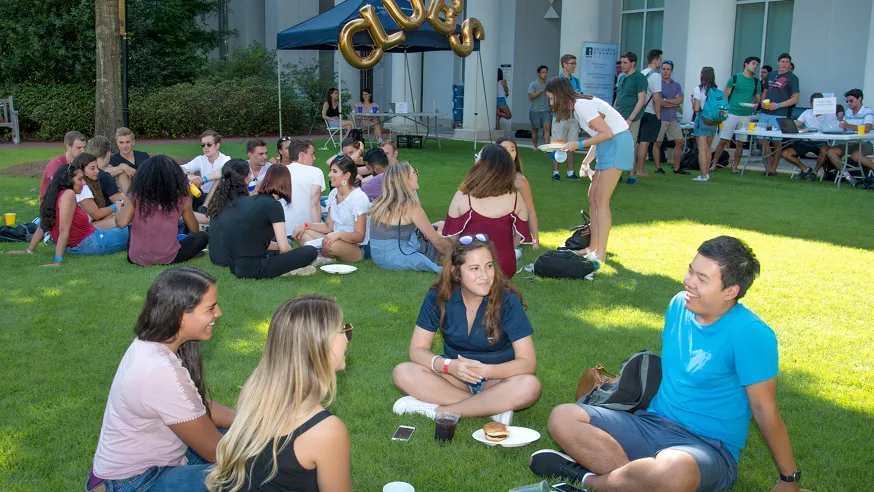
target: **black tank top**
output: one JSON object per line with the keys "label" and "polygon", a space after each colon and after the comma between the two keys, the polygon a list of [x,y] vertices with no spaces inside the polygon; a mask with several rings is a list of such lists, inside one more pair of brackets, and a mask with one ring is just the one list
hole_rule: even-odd
{"label": "black tank top", "polygon": [[325,114],[329,118],[339,117],[340,116],[339,111],[339,104],[338,107],[332,107],[332,103],[328,100],[328,108]]}
{"label": "black tank top", "polygon": [[307,470],[299,462],[294,452],[294,443],[299,436],[333,414],[327,410],[323,410],[294,430],[290,436],[284,436],[279,439],[288,438],[288,443],[285,447],[277,456],[278,471],[276,476],[264,485],[260,485],[269,475],[273,465],[272,456],[272,443],[269,443],[255,459],[251,474],[247,478],[247,482],[242,490],[310,492],[318,492],[317,469]]}

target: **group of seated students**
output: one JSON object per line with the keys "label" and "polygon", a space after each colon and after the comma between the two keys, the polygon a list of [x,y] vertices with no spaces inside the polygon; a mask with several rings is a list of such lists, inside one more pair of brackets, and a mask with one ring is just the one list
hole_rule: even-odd
{"label": "group of seated students", "polygon": [[[257,138],[246,141],[247,160],[233,159],[221,152],[222,136],[211,129],[201,134],[202,155],[183,165],[164,155],[152,156],[133,150],[133,134],[126,127],[116,132],[120,153],[110,154],[110,141],[99,135],[87,143],[90,153],[84,153],[84,137],[73,131],[64,139],[68,150],[46,167],[41,208],[42,225],[56,243],[55,267],[62,263],[64,254],[107,254],[128,249],[128,261],[143,266],[184,262],[197,256],[208,247],[212,263],[226,267],[239,278],[263,279],[313,273],[317,265],[334,261],[357,262],[371,258],[383,269],[441,272],[440,259],[451,251],[451,238],[480,233],[490,238],[503,273],[510,279],[515,273],[522,242],[538,247],[537,221],[531,189],[524,176],[515,140],[504,137],[482,149],[451,202],[444,221],[431,222],[419,200],[419,170],[397,159],[397,150],[390,140],[366,151],[359,132],[343,140],[340,152],[327,159],[329,194],[323,199],[326,184],[323,171],[316,167],[313,141],[283,137],[277,143],[278,156],[268,161],[267,142]],[[25,252],[32,253],[43,234],[39,230]],[[84,185],[76,188],[75,173],[81,174]],[[53,164],[69,161],[73,164],[62,168]]]}
{"label": "group of seated students", "polygon": [[[195,268],[179,267],[163,271],[151,285],[134,330],[135,335],[111,383],[99,439],[85,490],[241,491],[245,490],[352,491],[350,436],[343,422],[326,409],[336,395],[336,371],[346,369],[345,354],[354,332],[335,300],[319,295],[305,295],[285,301],[272,315],[261,360],[242,387],[235,410],[208,399],[199,343],[210,340],[221,312],[215,278]],[[750,248],[738,238],[722,236],[703,242],[683,278],[684,289],[669,302],[662,334],[662,381],[650,407],[633,414],[581,403],[559,405],[551,413],[546,427],[563,451],[541,450],[531,454],[529,468],[538,475],[566,479],[596,490],[635,491],[641,490],[710,491],[729,489],[737,480],[738,463],[754,416],[780,474],[774,491],[798,491],[801,478],[786,429],[776,405],[777,339],[771,328],[740,302],[758,274],[761,266]],[[495,246],[479,234],[459,237],[445,257],[441,274],[425,295],[409,344],[409,360],[394,367],[392,379],[403,395],[392,407],[396,414],[416,413],[432,418],[440,411],[451,411],[465,418],[487,417],[509,425],[515,412],[537,403],[541,393],[532,329],[523,299],[497,265]],[[442,334],[442,352],[431,351],[436,333]],[[343,419],[356,419],[354,407]]]}

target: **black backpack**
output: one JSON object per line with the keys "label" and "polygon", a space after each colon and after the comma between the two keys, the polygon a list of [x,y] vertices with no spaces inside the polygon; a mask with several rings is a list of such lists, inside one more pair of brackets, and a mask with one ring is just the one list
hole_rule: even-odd
{"label": "black backpack", "polygon": [[31,223],[27,224],[20,224],[16,226],[0,226],[0,242],[29,242],[39,225]]}
{"label": "black backpack", "polygon": [[618,381],[614,383],[608,382],[601,383],[593,390],[580,399],[584,404],[633,413],[638,410],[646,410],[657,392],[661,381],[661,358],[656,354],[647,350],[642,350],[634,354],[627,360],[622,363]]}
{"label": "black backpack", "polygon": [[591,235],[591,227],[589,215],[584,210],[579,210],[583,220],[583,224],[571,228],[573,232],[571,236],[567,238],[563,246],[558,248],[560,250],[566,249],[573,250],[580,250],[586,248],[590,245]]}
{"label": "black backpack", "polygon": [[519,139],[522,138],[532,138],[532,132],[533,131],[529,130],[520,129],[515,132],[515,138]]}
{"label": "black backpack", "polygon": [[533,266],[535,275],[548,278],[559,278],[582,279],[591,274],[596,269],[594,263],[572,251],[566,249],[564,250],[554,250],[548,251],[540,255],[535,261]]}

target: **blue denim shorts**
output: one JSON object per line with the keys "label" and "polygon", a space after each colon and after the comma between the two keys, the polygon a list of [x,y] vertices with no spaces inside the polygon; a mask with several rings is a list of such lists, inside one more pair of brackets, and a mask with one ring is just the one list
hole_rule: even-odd
{"label": "blue denim shorts", "polygon": [[506,98],[504,97],[497,97],[497,108],[506,107],[507,105]]}
{"label": "blue denim shorts", "polygon": [[362,255],[362,261],[367,260],[371,258],[371,251],[369,243],[363,245],[359,245]]}
{"label": "blue denim shorts", "polygon": [[541,111],[537,111],[529,110],[529,120],[533,128],[540,128],[551,123],[552,116],[550,110]]}
{"label": "blue denim shorts", "polygon": [[474,384],[468,383],[466,383],[472,395],[475,395],[479,393],[483,390],[483,387],[486,380],[484,379],[478,383]]}
{"label": "blue denim shorts", "polygon": [[617,134],[611,139],[597,144],[596,149],[596,170],[607,170],[613,167],[623,171],[631,171],[634,161],[634,142],[630,131],[626,130]]}
{"label": "blue denim shorts", "polygon": [[678,423],[659,415],[640,410],[632,414],[584,404],[580,400],[576,403],[589,415],[591,424],[607,433],[619,443],[631,461],[643,458],[654,457],[660,452],[667,449],[684,452],[692,456],[698,465],[700,474],[700,482],[697,490],[701,492],[724,490],[733,486],[737,478],[737,463],[729,451],[725,449],[720,441],[700,436]]}
{"label": "blue denim shorts", "polygon": [[67,247],[65,251],[72,254],[85,255],[105,255],[127,250],[129,241],[129,228],[107,230],[97,229],[74,247]]}
{"label": "blue denim shorts", "polygon": [[693,136],[698,137],[698,136],[711,137],[715,136],[718,130],[718,125],[711,125],[704,123],[703,118],[699,115],[696,119],[694,123],[693,130]]}

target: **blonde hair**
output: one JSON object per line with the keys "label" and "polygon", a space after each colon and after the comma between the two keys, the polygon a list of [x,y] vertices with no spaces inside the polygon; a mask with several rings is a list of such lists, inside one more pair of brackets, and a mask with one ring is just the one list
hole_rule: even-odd
{"label": "blonde hair", "polygon": [[251,474],[255,459],[267,446],[271,446],[273,465],[267,481],[272,480],[278,472],[277,457],[289,443],[290,427],[320,405],[328,406],[336,395],[336,379],[331,357],[331,344],[333,337],[341,331],[342,312],[335,299],[315,294],[296,297],[283,303],[274,314],[271,320],[262,357],[258,365],[246,382],[239,396],[234,424],[218,444],[216,455],[216,465],[205,479],[209,491],[238,491],[246,486],[247,472]]}
{"label": "blonde hair", "polygon": [[403,217],[407,216],[413,208],[421,205],[409,183],[409,177],[414,168],[406,161],[400,161],[388,167],[383,174],[382,194],[374,200],[368,212],[372,223],[380,223],[387,226],[396,223]]}

